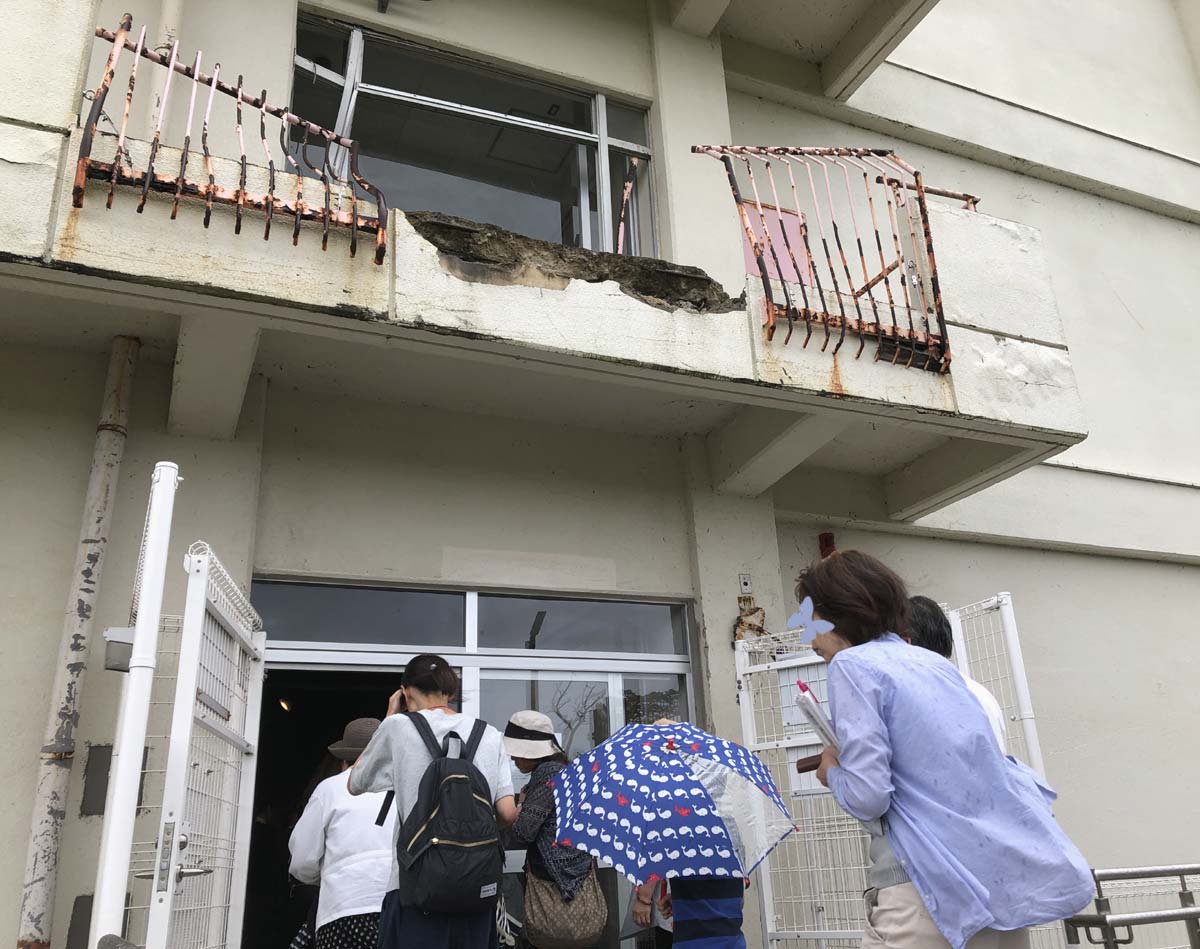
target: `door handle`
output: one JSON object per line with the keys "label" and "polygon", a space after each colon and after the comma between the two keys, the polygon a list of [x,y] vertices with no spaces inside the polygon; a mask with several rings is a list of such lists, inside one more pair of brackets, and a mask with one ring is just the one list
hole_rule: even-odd
{"label": "door handle", "polygon": [[[180,866],[177,871],[177,879],[182,880],[186,878],[205,875],[213,872],[212,868],[188,867],[184,867]],[[150,870],[136,872],[132,874],[135,879],[154,879],[156,875],[156,871]]]}

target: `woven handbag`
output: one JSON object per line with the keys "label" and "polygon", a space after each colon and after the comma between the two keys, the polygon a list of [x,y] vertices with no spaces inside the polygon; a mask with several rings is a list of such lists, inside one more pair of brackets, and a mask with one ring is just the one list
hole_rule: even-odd
{"label": "woven handbag", "polygon": [[556,884],[552,881],[542,879],[529,872],[525,873],[524,922],[524,938],[537,949],[589,949],[597,944],[603,933],[607,922],[608,906],[598,881],[595,866],[593,862],[582,885],[570,902],[564,900]]}

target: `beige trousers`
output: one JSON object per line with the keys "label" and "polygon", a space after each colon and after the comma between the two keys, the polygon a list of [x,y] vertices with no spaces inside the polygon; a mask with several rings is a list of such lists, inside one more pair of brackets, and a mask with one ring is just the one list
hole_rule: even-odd
{"label": "beige trousers", "polygon": [[[868,921],[861,945],[865,949],[948,949],[949,943],[939,931],[912,883],[906,883],[867,892]],[[968,949],[1030,949],[1029,933],[1025,929],[1008,932],[988,929],[980,932],[968,942]]]}

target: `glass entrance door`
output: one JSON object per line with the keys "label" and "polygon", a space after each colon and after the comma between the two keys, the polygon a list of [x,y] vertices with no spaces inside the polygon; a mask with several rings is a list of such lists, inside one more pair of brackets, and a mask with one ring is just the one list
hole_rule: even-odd
{"label": "glass entrance door", "polygon": [[[462,675],[461,709],[502,730],[513,712],[533,708],[549,716],[569,757],[585,753],[631,722],[650,723],[664,717],[684,721],[695,715],[690,676],[688,613],[684,603],[588,599],[584,597],[439,590],[258,578],[251,595],[270,632],[266,653],[268,668],[313,674],[382,673],[371,708],[382,707],[407,661],[419,653],[441,653]],[[599,875],[610,904],[609,925],[601,946],[618,949],[620,929],[627,916],[632,887],[607,867]],[[524,850],[514,850],[506,862],[505,893],[513,916],[520,918]],[[514,769],[514,786],[519,789],[529,780]]]}

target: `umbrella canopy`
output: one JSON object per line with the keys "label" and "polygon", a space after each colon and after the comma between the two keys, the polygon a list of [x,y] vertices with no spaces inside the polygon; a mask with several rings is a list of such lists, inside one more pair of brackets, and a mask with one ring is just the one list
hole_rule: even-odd
{"label": "umbrella canopy", "polygon": [[685,723],[668,725],[628,725],[588,754],[578,757],[551,782],[557,809],[557,844],[586,851],[594,857],[608,861],[635,884],[671,877],[745,877],[781,840],[796,829],[766,766],[746,748]]}

